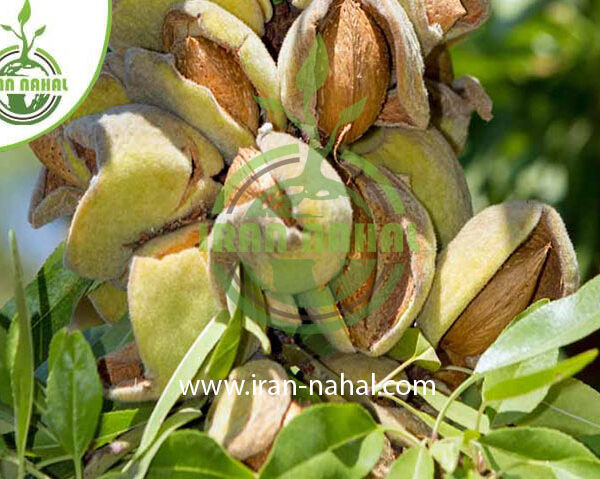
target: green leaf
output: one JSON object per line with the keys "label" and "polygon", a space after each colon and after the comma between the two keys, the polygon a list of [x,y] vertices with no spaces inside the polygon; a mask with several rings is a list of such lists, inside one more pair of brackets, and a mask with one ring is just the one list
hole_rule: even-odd
{"label": "green leaf", "polygon": [[[63,267],[64,242],[48,258],[37,275],[35,280],[25,287],[26,302],[31,315],[32,333],[34,349],[34,364],[36,368],[47,359],[51,339],[56,332],[70,323],[74,310],[79,301],[92,285],[93,281],[81,278]],[[14,299],[4,305],[0,312],[0,325],[7,327],[16,312],[16,303]]]}
{"label": "green leaf", "polygon": [[102,414],[98,430],[93,445],[94,449],[99,448],[109,443],[122,434],[135,427],[145,423],[151,414],[152,408],[148,407],[143,408],[113,411]]}
{"label": "green leaf", "polygon": [[578,436],[580,437],[576,438],[586,445],[596,456],[600,458],[600,434],[598,435]]}
{"label": "green leaf", "polygon": [[206,376],[212,380],[216,381],[226,379],[234,364],[237,354],[241,339],[242,331],[243,317],[242,308],[238,306],[230,319],[224,332],[209,359],[206,369]]}
{"label": "green leaf", "polygon": [[146,478],[151,479],[177,478],[212,479],[251,479],[255,477],[252,471],[239,462],[228,456],[221,446],[205,434],[194,430],[187,430],[172,433],[161,447],[152,462]]}
{"label": "green leaf", "polygon": [[0,326],[0,403],[12,406],[13,399],[12,398],[12,392],[9,363],[8,350],[8,341],[7,332]]}
{"label": "green leaf", "polygon": [[[528,360],[493,371],[485,375],[483,386],[483,395],[487,398],[488,391],[508,380],[530,375],[553,367],[557,364],[559,356],[559,350],[553,350]],[[501,401],[495,402],[491,405],[498,413],[513,412],[521,412],[528,413],[534,410],[544,398],[548,392],[551,385],[549,384],[530,393]]]}
{"label": "green leaf", "polygon": [[484,392],[484,400],[491,401],[503,400],[524,395],[545,387],[550,386],[578,373],[588,365],[595,360],[598,354],[598,350],[591,350],[561,362],[555,366],[529,375],[511,378],[497,384]]}
{"label": "green leaf", "polygon": [[12,411],[10,407],[4,404],[0,404],[0,436],[14,431],[14,424],[15,426],[14,417]]}
{"label": "green leaf", "polygon": [[13,30],[11,26],[3,24],[0,24],[0,28],[4,29],[5,31],[12,32]]}
{"label": "green leaf", "polygon": [[58,332],[53,338],[50,349],[49,372],[47,387],[47,405],[44,420],[65,451],[73,457],[76,470],[80,467],[80,460],[93,439],[103,402],[103,391],[96,367],[96,362],[89,345],[80,331],[69,332],[66,328]]}
{"label": "green leaf", "polygon": [[33,405],[34,386],[33,350],[30,317],[25,298],[25,291],[23,285],[23,273],[15,234],[11,230],[9,237],[13,268],[14,280],[14,291],[18,314],[13,326],[9,356],[10,372],[15,422],[15,440],[19,464],[19,474],[22,478],[24,465],[26,446]]}
{"label": "green leaf", "polygon": [[194,378],[204,362],[225,331],[228,313],[224,310],[217,317],[210,321],[189,349],[170,379],[156,404],[144,431],[140,446],[137,451],[135,458],[139,459],[155,439],[165,418],[182,393],[180,383],[186,383]]}
{"label": "green leaf", "polygon": [[409,328],[404,334],[400,340],[387,355],[389,357],[402,363],[410,361],[419,366],[432,371],[436,371],[440,368],[441,363],[434,349],[418,328]]}
{"label": "green leaf", "polygon": [[393,464],[388,475],[388,479],[433,479],[434,475],[434,461],[429,451],[423,446],[419,445],[405,451]]}
{"label": "green leaf", "polygon": [[47,459],[67,455],[66,451],[63,449],[55,435],[42,424],[38,422],[37,429],[34,435],[31,451],[35,454],[43,458]]}
{"label": "green leaf", "polygon": [[516,428],[506,428],[495,430],[480,438],[477,442],[481,447],[487,462],[494,471],[501,471],[510,470],[516,474],[519,466],[527,466],[538,467],[540,462],[573,460],[574,459],[595,460],[595,456],[583,445],[571,437],[555,430],[542,428],[518,427]]}
{"label": "green leaf", "polygon": [[260,302],[256,298],[263,298],[263,294],[261,288],[247,271],[245,267],[241,269],[245,293],[241,298],[241,302],[244,318],[244,329],[258,340],[264,354],[271,354],[271,346],[270,341],[265,332],[267,327],[267,312],[256,303]]}
{"label": "green leaf", "polygon": [[21,26],[25,25],[28,21],[30,19],[31,13],[31,7],[29,1],[30,0],[25,0],[24,6],[22,8],[18,16],[18,20]]}
{"label": "green leaf", "polygon": [[161,427],[156,439],[138,463],[135,463],[133,479],[141,479],[145,478],[149,468],[156,454],[163,444],[172,433],[186,424],[202,416],[201,411],[190,408],[179,410],[167,419]]}
{"label": "green leaf", "polygon": [[576,459],[574,460],[568,460],[551,463],[547,466],[554,474],[557,479],[587,479],[600,477],[600,462],[581,459]]}
{"label": "green leaf", "polygon": [[454,438],[448,438],[436,441],[431,445],[430,450],[432,456],[442,467],[447,472],[452,473],[457,468],[462,444],[462,437],[456,437]]}
{"label": "green leaf", "polygon": [[[454,422],[468,429],[477,430],[478,411],[461,402],[454,401],[450,406],[445,416]],[[434,394],[425,394],[425,389],[417,386],[416,391],[428,404],[438,411],[444,407],[449,397],[436,390]],[[482,433],[486,433],[490,430],[489,420],[484,414],[479,421],[479,429]]]}
{"label": "green leaf", "polygon": [[377,462],[383,447],[384,437],[377,425],[365,409],[356,404],[321,404],[310,407],[292,420],[279,434],[266,462],[259,474],[260,479],[283,479],[331,477],[341,479],[359,479],[368,474]]}
{"label": "green leaf", "polygon": [[46,29],[46,27],[45,25],[36,30],[34,35],[37,37],[42,36]]}
{"label": "green leaf", "polygon": [[269,338],[260,325],[248,317],[244,317],[244,329],[258,340],[260,344],[262,350],[264,354],[271,354],[271,344]]}
{"label": "green leaf", "polygon": [[518,363],[556,349],[584,338],[600,328],[600,280],[600,276],[584,285],[578,292],[570,296],[546,305],[532,312],[508,329],[498,339],[482,356],[477,365],[476,373],[483,373]]}
{"label": "green leaf", "polygon": [[116,324],[112,325],[107,325],[97,326],[105,332],[96,340],[91,343],[92,350],[95,356],[98,357],[104,356],[116,351],[125,345],[135,340],[129,316],[127,315]]}
{"label": "green leaf", "polygon": [[521,420],[519,424],[541,427],[553,428],[576,437],[600,435],[600,393],[589,386],[575,379],[570,378],[563,382],[552,387],[547,396],[535,411]]}

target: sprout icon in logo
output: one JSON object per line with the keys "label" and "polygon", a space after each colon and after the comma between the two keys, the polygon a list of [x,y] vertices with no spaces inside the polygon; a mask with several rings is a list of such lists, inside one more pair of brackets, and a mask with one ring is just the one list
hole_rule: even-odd
{"label": "sprout icon in logo", "polygon": [[36,29],[32,34],[28,34],[25,28],[31,16],[31,8],[29,0],[26,1],[18,16],[18,25],[16,29],[7,24],[0,24],[3,30],[11,33],[19,40],[20,44],[8,46],[0,51],[0,120],[15,125],[32,125],[42,121],[55,111],[67,89],[67,80],[63,76],[60,68],[52,56],[45,50],[35,47],[36,41],[45,33],[46,25]]}

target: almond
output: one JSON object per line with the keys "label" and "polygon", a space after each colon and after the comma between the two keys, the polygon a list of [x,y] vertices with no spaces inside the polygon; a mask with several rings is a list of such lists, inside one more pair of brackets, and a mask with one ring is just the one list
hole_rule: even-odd
{"label": "almond", "polygon": [[365,101],[365,108],[355,121],[344,139],[344,143],[350,143],[360,137],[373,124],[380,112],[385,101],[391,73],[390,56],[385,37],[381,29],[357,0],[340,0],[332,6],[322,25],[322,33],[329,59],[329,72],[325,84],[318,92],[317,107],[319,127],[327,136],[332,136],[339,121],[341,112],[361,101]]}
{"label": "almond", "polygon": [[170,49],[176,60],[176,67],[182,75],[200,85],[207,87],[214,95],[218,103],[239,123],[244,125],[255,134],[258,132],[259,109],[255,99],[256,91],[237,61],[226,50],[215,43],[201,37],[188,37],[176,43]]}

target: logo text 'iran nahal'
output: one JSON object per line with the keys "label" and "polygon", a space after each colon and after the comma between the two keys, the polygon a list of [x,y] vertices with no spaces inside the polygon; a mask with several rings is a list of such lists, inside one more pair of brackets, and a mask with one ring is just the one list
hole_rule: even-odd
{"label": "logo text 'iran nahal'", "polygon": [[20,43],[14,45],[10,45],[0,51],[0,120],[13,125],[30,125],[38,123],[49,117],[57,108],[64,94],[68,89],[67,78],[63,76],[60,67],[51,54],[36,45],[47,29],[45,25],[38,28],[32,33],[28,33],[26,26],[30,19],[32,13],[30,3],[26,0],[17,18],[18,28],[7,24],[0,24],[2,29],[13,34]]}

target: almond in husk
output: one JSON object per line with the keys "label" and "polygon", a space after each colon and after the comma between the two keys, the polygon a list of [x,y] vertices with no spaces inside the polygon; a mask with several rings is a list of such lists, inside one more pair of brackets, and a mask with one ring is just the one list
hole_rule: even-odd
{"label": "almond in husk", "polygon": [[[164,14],[162,26],[162,53],[138,48],[130,48],[126,53],[126,81],[128,94],[136,101],[155,105],[181,117],[209,138],[221,151],[229,162],[236,155],[239,148],[253,146],[258,129],[261,112],[256,97],[279,101],[280,89],[276,64],[261,39],[243,22],[214,3],[201,0],[191,0],[174,6]],[[271,122],[279,129],[285,128],[286,118],[282,111],[267,110],[266,114]]]}
{"label": "almond in husk", "polygon": [[[327,137],[338,136],[340,114],[357,103],[364,102],[364,107],[342,139],[343,143],[350,143],[363,135],[374,123],[381,112],[386,101],[388,89],[395,85],[400,108],[403,114],[401,119],[394,119],[391,123],[401,123],[425,129],[429,121],[429,109],[426,90],[423,78],[424,64],[419,41],[407,14],[397,0],[314,0],[301,14],[288,32],[281,49],[278,63],[282,85],[282,103],[291,116],[304,123],[310,123],[306,113],[316,119],[320,130]],[[315,85],[299,85],[297,79],[315,47],[317,41],[322,42],[327,53],[328,73],[324,78],[319,78],[323,65],[318,65],[315,74],[317,81]],[[318,88],[318,94],[308,98],[306,88]]]}
{"label": "almond in husk", "polygon": [[549,206],[532,201],[515,201],[487,208],[468,222],[457,236],[440,254],[435,279],[430,296],[418,319],[418,325],[431,343],[444,353],[450,363],[465,366],[473,366],[479,357],[496,339],[512,319],[534,302],[544,298],[555,300],[573,293],[579,286],[579,277],[576,256],[562,220],[557,212]]}

